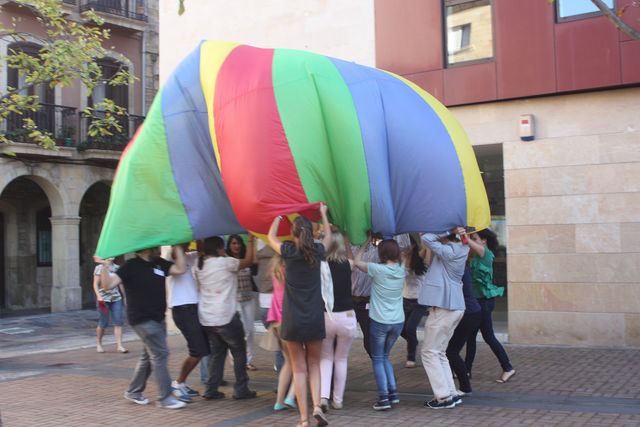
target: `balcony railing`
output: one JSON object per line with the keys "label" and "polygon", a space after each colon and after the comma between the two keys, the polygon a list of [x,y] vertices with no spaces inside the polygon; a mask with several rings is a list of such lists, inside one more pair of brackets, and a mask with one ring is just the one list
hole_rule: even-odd
{"label": "balcony railing", "polygon": [[[119,133],[112,130],[113,135],[103,136],[89,136],[88,131],[93,118],[85,116],[81,111],[78,115],[80,122],[80,128],[85,130],[86,137],[78,146],[79,149],[90,149],[123,150],[144,120],[145,116],[139,116],[130,114],[123,116],[118,116],[117,120],[122,129]],[[102,118],[104,113],[98,111],[94,112],[94,117]]]}
{"label": "balcony railing", "polygon": [[34,141],[29,138],[29,131],[24,128],[24,120],[28,118],[34,121],[39,130],[45,131],[52,134],[58,145],[74,145],[77,129],[76,108],[72,107],[42,103],[38,111],[26,111],[21,114],[11,113],[6,120],[6,127],[4,132],[8,139],[15,142],[33,143]]}
{"label": "balcony railing", "polygon": [[80,10],[81,12],[92,9],[96,11],[121,16],[127,18],[147,22],[147,17],[145,13],[144,0],[80,0]]}
{"label": "balcony railing", "polygon": [[[40,104],[40,110],[25,112],[21,115],[13,113],[9,115],[5,121],[3,133],[13,142],[28,143],[36,143],[29,136],[30,131],[24,129],[24,119],[29,118],[34,121],[39,130],[46,131],[52,134],[58,146],[75,147],[79,150],[94,149],[122,151],[146,117],[142,116],[132,115],[119,116],[117,119],[122,129],[118,132],[112,129],[113,135],[92,137],[88,136],[88,130],[93,118],[85,116],[82,112],[77,112],[77,108],[50,104]],[[105,113],[94,112],[95,117],[100,117]]]}

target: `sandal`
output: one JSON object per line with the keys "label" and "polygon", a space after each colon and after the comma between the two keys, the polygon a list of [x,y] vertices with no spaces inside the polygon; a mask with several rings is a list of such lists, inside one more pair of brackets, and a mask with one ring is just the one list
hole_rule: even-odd
{"label": "sandal", "polygon": [[129,352],[129,350],[123,347],[119,347],[117,350],[118,353],[122,353],[124,354]]}
{"label": "sandal", "polygon": [[503,372],[502,376],[498,379],[496,379],[496,383],[503,384],[508,382],[516,373],[515,369],[513,369],[510,371]]}
{"label": "sandal", "polygon": [[254,364],[249,363],[246,365],[246,369],[250,371],[256,371],[257,369],[258,368],[253,365]]}
{"label": "sandal", "polygon": [[104,353],[105,351],[103,347],[101,346],[103,345],[97,345],[96,348],[96,352],[99,353]]}
{"label": "sandal", "polygon": [[323,427],[328,425],[328,421],[325,414],[320,406],[315,406],[314,410],[313,411],[313,416],[316,420],[317,424],[318,427]]}
{"label": "sandal", "polygon": [[309,424],[307,420],[302,420],[295,426],[298,427],[308,427]]}

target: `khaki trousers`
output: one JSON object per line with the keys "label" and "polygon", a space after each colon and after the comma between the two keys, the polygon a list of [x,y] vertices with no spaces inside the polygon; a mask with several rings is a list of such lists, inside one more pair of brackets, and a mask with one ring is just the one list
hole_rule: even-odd
{"label": "khaki trousers", "polygon": [[448,343],[453,334],[456,327],[464,314],[464,310],[453,311],[436,307],[430,307],[428,316],[425,323],[423,340],[421,354],[422,362],[430,383],[435,398],[439,400],[446,399],[455,394],[456,390],[452,375],[452,373],[446,353]]}

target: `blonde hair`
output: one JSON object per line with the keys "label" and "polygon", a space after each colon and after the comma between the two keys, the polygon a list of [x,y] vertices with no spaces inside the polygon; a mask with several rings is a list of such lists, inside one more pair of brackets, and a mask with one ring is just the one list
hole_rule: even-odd
{"label": "blonde hair", "polygon": [[276,253],[271,259],[268,266],[268,271],[270,276],[281,282],[284,282],[284,261],[281,255]]}
{"label": "blonde hair", "polygon": [[327,251],[326,256],[327,261],[332,262],[340,263],[348,261],[347,253],[343,236],[341,233],[332,233],[331,238],[331,242]]}

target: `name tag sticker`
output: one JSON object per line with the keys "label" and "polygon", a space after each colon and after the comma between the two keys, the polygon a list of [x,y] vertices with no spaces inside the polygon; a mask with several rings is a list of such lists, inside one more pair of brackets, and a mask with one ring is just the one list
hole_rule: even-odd
{"label": "name tag sticker", "polygon": [[163,277],[165,276],[164,271],[160,270],[161,269],[154,268],[153,270],[155,274]]}
{"label": "name tag sticker", "polygon": [[369,310],[370,306],[370,305],[368,302],[365,307],[366,310]]}

